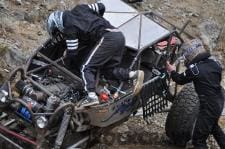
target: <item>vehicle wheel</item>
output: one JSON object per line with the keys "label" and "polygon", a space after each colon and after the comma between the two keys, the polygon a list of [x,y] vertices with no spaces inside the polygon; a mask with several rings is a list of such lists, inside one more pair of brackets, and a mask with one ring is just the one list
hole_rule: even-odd
{"label": "vehicle wheel", "polygon": [[186,143],[191,139],[192,133],[194,126],[199,110],[199,100],[192,84],[187,84],[179,93],[175,99],[172,106],[170,111],[168,114],[165,127],[167,136],[168,136],[173,143],[179,146],[185,146]]}

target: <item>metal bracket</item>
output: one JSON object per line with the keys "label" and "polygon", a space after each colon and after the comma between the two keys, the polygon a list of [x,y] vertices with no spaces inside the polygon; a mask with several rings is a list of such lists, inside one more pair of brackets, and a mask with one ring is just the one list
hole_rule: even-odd
{"label": "metal bracket", "polygon": [[70,120],[71,116],[72,115],[67,112],[64,113],[64,114],[60,128],[58,132],[58,134],[55,142],[54,149],[60,149],[63,142],[63,140],[65,136]]}

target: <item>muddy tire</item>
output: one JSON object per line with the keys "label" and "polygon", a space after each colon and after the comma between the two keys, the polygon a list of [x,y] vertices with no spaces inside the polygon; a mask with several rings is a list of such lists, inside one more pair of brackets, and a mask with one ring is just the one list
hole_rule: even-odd
{"label": "muddy tire", "polygon": [[199,100],[192,84],[188,84],[181,90],[175,99],[172,106],[170,111],[168,114],[166,122],[166,133],[167,135],[174,144],[180,146],[185,146],[185,145],[191,138],[192,133],[194,126],[195,121],[197,117],[199,110]]}

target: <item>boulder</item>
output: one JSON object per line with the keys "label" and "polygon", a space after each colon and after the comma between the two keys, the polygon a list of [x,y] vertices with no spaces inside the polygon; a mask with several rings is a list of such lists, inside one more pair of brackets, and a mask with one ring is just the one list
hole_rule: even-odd
{"label": "boulder", "polygon": [[1,60],[5,60],[4,61],[8,66],[13,67],[20,66],[24,64],[27,58],[28,54],[26,52],[22,52],[16,44],[15,42],[7,40],[1,39],[0,40],[0,54]]}
{"label": "boulder", "polygon": [[22,0],[15,0],[15,4],[18,5],[22,5]]}
{"label": "boulder", "polygon": [[[127,145],[131,144],[148,145],[158,145],[164,143],[168,140],[166,136],[162,127],[155,123],[155,121],[151,121],[148,126],[147,124],[143,119],[143,118],[139,116],[134,116],[136,117],[131,117],[128,121],[114,128],[108,132],[102,135],[100,142],[103,144],[116,146],[119,145]],[[162,117],[158,116],[160,117],[156,116],[160,119]]]}
{"label": "boulder", "polygon": [[24,21],[26,13],[23,11],[16,11],[14,12],[13,13],[13,14],[16,19],[16,20],[20,21]]}
{"label": "boulder", "polygon": [[221,33],[221,28],[215,21],[211,20],[207,20],[203,21],[201,24],[200,23],[198,27],[200,32],[200,37],[207,48],[212,52],[212,51],[217,45],[219,37]]}
{"label": "boulder", "polygon": [[0,0],[0,10],[1,10],[6,8],[6,4],[5,4],[4,0]]}

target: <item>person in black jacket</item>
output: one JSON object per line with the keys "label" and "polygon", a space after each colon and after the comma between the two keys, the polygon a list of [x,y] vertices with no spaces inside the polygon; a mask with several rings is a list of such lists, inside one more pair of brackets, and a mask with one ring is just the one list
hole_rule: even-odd
{"label": "person in black jacket", "polygon": [[191,82],[193,82],[196,91],[200,100],[200,109],[195,126],[193,133],[192,143],[195,149],[208,149],[206,141],[210,134],[212,134],[219,145],[221,149],[225,149],[225,135],[224,133],[218,124],[218,121],[223,109],[224,105],[224,99],[222,91],[222,88],[220,84],[222,75],[222,69],[220,64],[216,61],[212,59],[210,53],[205,50],[202,42],[198,39],[194,39],[189,42],[183,44],[182,48],[184,52],[183,56],[185,61],[184,62],[187,68],[184,72],[179,74],[174,70],[176,70],[175,65],[171,65],[168,61],[167,64],[167,69],[171,74],[172,79],[177,83],[181,85]]}
{"label": "person in black jacket", "polygon": [[[136,94],[140,91],[143,81],[144,75],[143,71],[139,70],[135,71],[130,71],[127,69],[120,68],[118,67],[121,61],[125,46],[125,40],[124,35],[120,31],[110,24],[107,20],[102,17],[105,11],[105,6],[101,3],[96,3],[92,4],[82,4],[75,6],[72,10],[58,11],[52,12],[48,18],[47,29],[49,34],[52,38],[54,40],[59,33],[65,41],[67,46],[66,55],[67,59],[75,60],[74,65],[82,62],[81,73],[88,96],[87,100],[84,101],[83,106],[88,106],[93,105],[99,103],[97,95],[95,91],[96,78],[96,74],[99,69],[103,71],[107,77],[122,80],[134,79],[137,80],[136,86],[134,88],[134,94]],[[84,56],[86,60],[83,63]]]}

